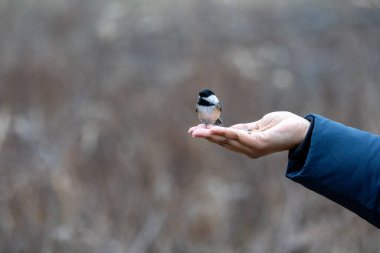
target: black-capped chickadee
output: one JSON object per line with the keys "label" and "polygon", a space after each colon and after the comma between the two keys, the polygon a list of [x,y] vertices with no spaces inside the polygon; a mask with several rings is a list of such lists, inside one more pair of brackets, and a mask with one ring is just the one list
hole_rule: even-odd
{"label": "black-capped chickadee", "polygon": [[205,89],[199,92],[199,99],[196,105],[196,111],[201,122],[207,125],[209,124],[218,125],[222,125],[222,121],[220,118],[221,110],[222,110],[218,99],[214,93],[210,90],[209,89]]}

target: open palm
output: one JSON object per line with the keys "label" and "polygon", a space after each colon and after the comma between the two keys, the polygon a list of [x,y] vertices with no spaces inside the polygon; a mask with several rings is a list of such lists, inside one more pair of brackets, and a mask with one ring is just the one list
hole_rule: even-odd
{"label": "open palm", "polygon": [[302,142],[305,137],[310,124],[307,120],[299,116],[289,112],[280,111],[267,114],[259,120],[251,123],[242,123],[234,125],[230,127],[210,126],[206,126],[203,124],[190,128],[189,132],[193,137],[204,138],[209,141],[220,145],[226,148],[236,152],[242,153],[252,158],[257,158],[271,153],[288,150],[296,146]]}

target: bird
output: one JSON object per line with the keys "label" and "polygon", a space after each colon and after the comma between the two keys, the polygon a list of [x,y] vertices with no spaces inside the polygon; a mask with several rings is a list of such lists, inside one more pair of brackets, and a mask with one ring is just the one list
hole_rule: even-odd
{"label": "bird", "polygon": [[196,111],[198,115],[200,121],[207,126],[210,124],[220,126],[224,125],[223,124],[220,116],[222,109],[219,100],[215,94],[211,90],[207,89],[204,89],[199,92],[198,101],[196,105]]}

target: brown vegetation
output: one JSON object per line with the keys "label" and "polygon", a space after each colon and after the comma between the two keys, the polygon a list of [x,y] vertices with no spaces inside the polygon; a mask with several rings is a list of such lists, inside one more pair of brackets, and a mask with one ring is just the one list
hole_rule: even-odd
{"label": "brown vegetation", "polygon": [[219,252],[378,252],[379,235],[376,229],[348,211],[285,178],[286,153],[276,154],[255,161],[202,141],[193,139],[186,133],[189,127],[198,123],[194,110],[198,90],[207,86],[215,91],[223,105],[223,119],[226,125],[256,120],[266,113],[277,110],[288,110],[301,115],[314,112],[365,130],[380,133],[380,10],[377,0],[327,1],[226,1],[123,0],[117,1],[81,0],[2,0],[0,4],[0,252]]}

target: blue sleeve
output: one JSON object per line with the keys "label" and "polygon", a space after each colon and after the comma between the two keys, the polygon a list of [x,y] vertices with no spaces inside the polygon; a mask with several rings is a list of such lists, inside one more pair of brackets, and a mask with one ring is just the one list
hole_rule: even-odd
{"label": "blue sleeve", "polygon": [[308,133],[303,143],[293,150],[289,151],[289,159],[286,174],[287,177],[347,208],[377,227],[380,228],[380,136],[343,125],[315,114],[311,114],[306,117],[311,123]]}

